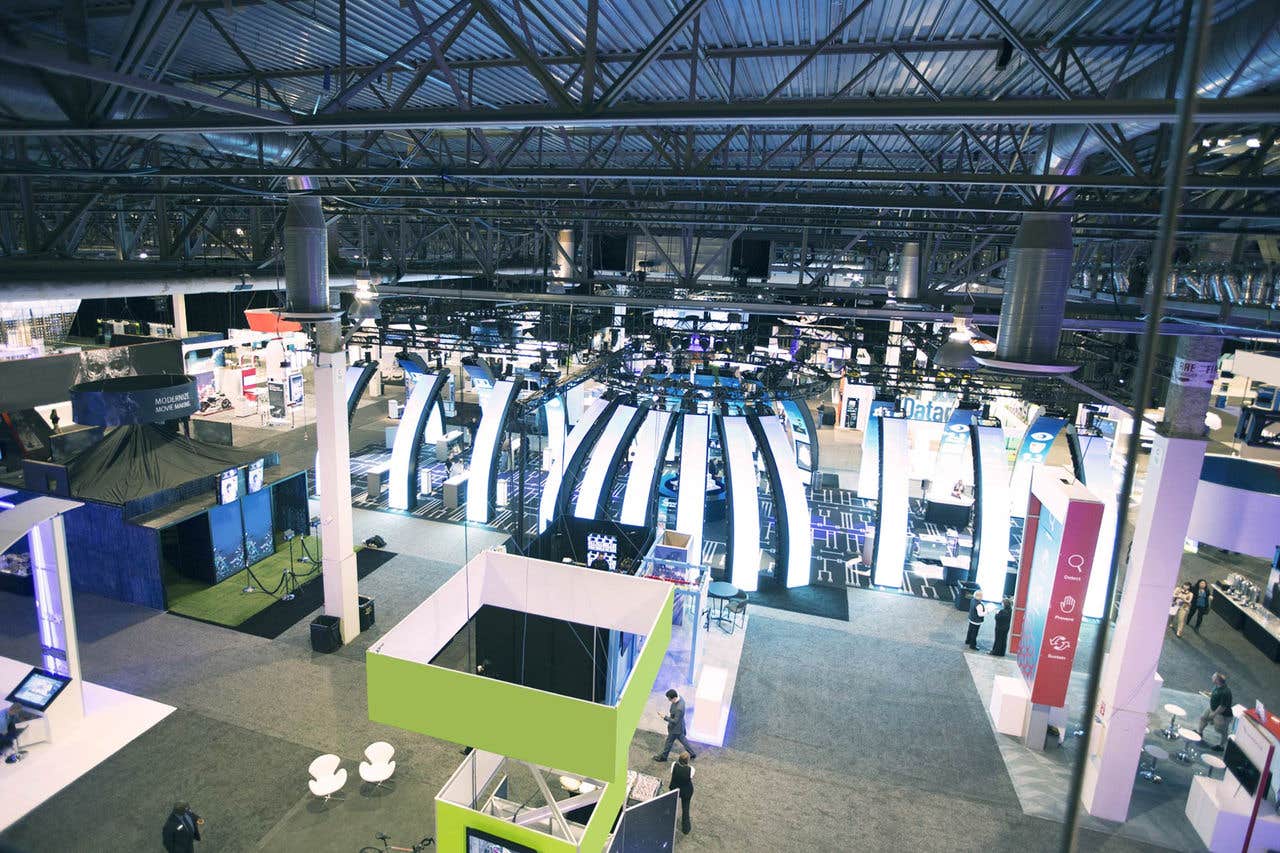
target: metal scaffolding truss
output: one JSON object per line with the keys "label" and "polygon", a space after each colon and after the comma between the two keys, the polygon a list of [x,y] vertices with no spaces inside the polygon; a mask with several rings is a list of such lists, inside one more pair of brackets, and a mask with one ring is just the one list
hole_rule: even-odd
{"label": "metal scaffolding truss", "polygon": [[[938,8],[925,0],[846,0],[809,6],[785,0],[639,0],[602,4],[595,0],[321,0],[305,5],[281,0],[31,0],[0,12],[6,46],[0,61],[0,255],[228,259],[258,266],[275,262],[287,177],[313,176],[346,252],[397,270],[446,260],[492,279],[505,266],[542,259],[547,229],[570,226],[631,232],[693,228],[827,249],[923,236],[949,269],[978,241],[992,241],[965,271],[990,268],[1026,210],[1071,213],[1082,241],[1150,240],[1164,168],[1161,141],[1176,113],[1171,77],[1182,2],[1059,0],[1044,3],[980,0]],[[1199,133],[1180,228],[1186,235],[1237,237],[1280,234],[1276,11],[1264,0],[1219,0],[1214,11],[1224,45],[1196,117]]]}

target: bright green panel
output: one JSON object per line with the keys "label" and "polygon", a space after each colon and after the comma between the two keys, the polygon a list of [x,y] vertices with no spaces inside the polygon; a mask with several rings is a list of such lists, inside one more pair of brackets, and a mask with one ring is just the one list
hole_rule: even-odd
{"label": "bright green panel", "polygon": [[618,764],[614,775],[602,778],[625,781],[630,744],[634,736],[636,725],[642,715],[669,646],[671,635],[674,592],[674,587],[669,592],[660,612],[653,632],[646,640],[618,704],[618,723],[616,749]]}
{"label": "bright green panel", "polygon": [[623,805],[626,793],[626,779],[625,771],[620,782],[607,784],[600,800],[593,811],[582,838],[580,848],[585,853],[598,853],[604,849],[604,844]]}
{"label": "bright green panel", "polygon": [[[462,806],[436,799],[436,849],[442,853],[463,853],[466,849],[466,829],[470,827],[510,841],[530,847],[540,853],[575,853],[579,848],[567,841],[549,836],[527,827],[515,825],[497,817],[470,810]],[[602,845],[592,848],[582,846],[581,850],[595,852],[602,850]]]}
{"label": "bright green panel", "polygon": [[367,652],[366,663],[369,718],[374,721],[561,770],[606,780],[614,780],[620,766],[625,777],[626,753],[617,753],[618,743],[629,743],[635,721],[625,734],[618,731],[617,709],[480,676]]}

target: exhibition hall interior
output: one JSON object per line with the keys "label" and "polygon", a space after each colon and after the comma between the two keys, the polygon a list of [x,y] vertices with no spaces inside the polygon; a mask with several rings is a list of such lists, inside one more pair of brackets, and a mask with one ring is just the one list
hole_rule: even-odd
{"label": "exhibition hall interior", "polygon": [[1280,851],[1280,4],[1263,0],[15,0],[0,12],[0,853],[319,851],[374,853],[649,853],[659,851]]}

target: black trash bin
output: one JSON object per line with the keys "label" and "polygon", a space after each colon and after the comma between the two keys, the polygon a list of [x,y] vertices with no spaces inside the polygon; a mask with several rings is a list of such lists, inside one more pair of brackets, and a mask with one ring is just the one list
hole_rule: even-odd
{"label": "black trash bin", "polygon": [[374,601],[371,596],[359,595],[359,627],[362,632],[373,626],[375,622],[375,610]]}
{"label": "black trash bin", "polygon": [[331,653],[339,649],[342,645],[340,621],[337,616],[321,615],[313,619],[310,625],[310,637],[313,650],[322,653]]}
{"label": "black trash bin", "polygon": [[954,603],[956,609],[962,611],[968,611],[971,604],[971,600],[973,593],[979,589],[979,585],[973,582],[965,581],[961,581],[957,588],[957,592]]}

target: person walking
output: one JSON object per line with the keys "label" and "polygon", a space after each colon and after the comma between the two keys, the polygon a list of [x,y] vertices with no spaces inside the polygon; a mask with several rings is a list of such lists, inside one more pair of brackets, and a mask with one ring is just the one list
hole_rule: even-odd
{"label": "person walking", "polygon": [[978,650],[977,639],[980,628],[985,618],[986,609],[983,600],[983,594],[981,590],[975,590],[972,595],[968,618],[968,628],[965,641],[967,647],[974,650]]}
{"label": "person walking", "polygon": [[1174,621],[1174,629],[1177,637],[1182,637],[1194,600],[1194,594],[1191,582],[1187,581],[1175,592],[1174,603],[1175,610]]}
{"label": "person walking", "polygon": [[1188,622],[1194,620],[1193,628],[1198,634],[1204,615],[1208,610],[1212,593],[1206,580],[1202,578],[1198,580],[1193,588],[1193,597]]}
{"label": "person walking", "polygon": [[1006,655],[1007,638],[1010,627],[1014,607],[1013,598],[1005,597],[1002,602],[1001,610],[994,617],[995,632],[992,649],[989,653],[991,656],[1002,657]]}
{"label": "person walking", "polygon": [[670,781],[668,790],[678,790],[681,809],[681,830],[685,835],[691,831],[690,804],[694,789],[692,781],[697,769],[690,765],[690,754],[683,752],[678,755],[678,760],[672,764]]}
{"label": "person walking", "polygon": [[167,853],[193,853],[195,843],[201,840],[200,828],[204,823],[204,819],[192,811],[188,803],[183,800],[175,803],[171,812],[162,828],[162,840]]}
{"label": "person walking", "polygon": [[666,721],[668,733],[664,747],[660,753],[653,756],[655,761],[663,762],[667,760],[673,744],[678,741],[688,754],[690,759],[696,759],[696,754],[692,747],[686,739],[686,704],[675,689],[669,689],[665,694],[670,703],[670,713],[662,715],[662,719]]}
{"label": "person walking", "polygon": [[1219,743],[1209,748],[1213,751],[1222,752],[1229,735],[1229,725],[1233,717],[1233,697],[1225,673],[1215,672],[1212,677],[1213,688],[1210,694],[1209,709],[1202,714],[1196,732],[1202,736],[1206,725],[1213,724],[1220,738]]}

